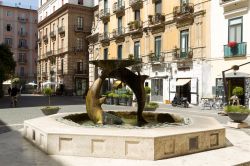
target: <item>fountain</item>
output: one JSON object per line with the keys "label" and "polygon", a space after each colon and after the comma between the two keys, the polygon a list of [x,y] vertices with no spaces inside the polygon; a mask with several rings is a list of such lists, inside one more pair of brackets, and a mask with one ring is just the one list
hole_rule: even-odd
{"label": "fountain", "polygon": [[[86,107],[87,113],[64,113],[28,120],[24,122],[24,137],[33,143],[39,148],[49,154],[58,155],[86,156],[91,157],[101,157],[116,158],[133,159],[156,160],[194,153],[214,149],[225,147],[225,128],[218,123],[215,119],[208,117],[191,116],[188,120],[179,116],[173,114],[156,112],[150,113],[143,113],[145,102],[144,80],[149,76],[144,75],[140,75],[140,72],[134,73],[126,67],[142,63],[140,61],[130,60],[99,60],[90,62],[101,68],[102,72],[90,88],[87,94],[86,101]],[[127,84],[133,91],[137,99],[137,112],[104,112],[101,106],[106,98],[100,98],[100,91],[103,81],[107,78],[116,78]],[[131,117],[136,120],[136,125],[127,127],[124,122]],[[145,125],[149,122],[153,122],[153,125]]]}

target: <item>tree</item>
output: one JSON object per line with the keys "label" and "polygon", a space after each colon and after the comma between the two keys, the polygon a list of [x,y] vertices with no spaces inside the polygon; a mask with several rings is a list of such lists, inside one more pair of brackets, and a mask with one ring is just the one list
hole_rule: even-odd
{"label": "tree", "polygon": [[10,76],[14,73],[16,64],[13,58],[13,54],[7,45],[3,44],[0,44],[0,97],[4,96],[3,95],[3,89],[2,85],[3,81],[7,80],[8,79],[12,77]]}

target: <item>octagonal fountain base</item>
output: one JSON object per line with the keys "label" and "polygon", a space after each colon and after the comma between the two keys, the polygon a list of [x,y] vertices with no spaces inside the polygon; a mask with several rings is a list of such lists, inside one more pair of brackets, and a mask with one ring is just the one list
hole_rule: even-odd
{"label": "octagonal fountain base", "polygon": [[53,155],[68,155],[73,156],[96,157],[118,158],[129,159],[156,160],[205,151],[225,147],[225,128],[214,119],[209,117],[192,116],[192,123],[188,125],[176,126],[171,126],[163,128],[155,128],[143,129],[137,128],[133,129],[115,128],[92,128],[72,126],[56,121],[56,118],[58,118],[69,114],[59,114],[28,120],[24,122],[24,127],[23,136],[39,148],[48,154]]}

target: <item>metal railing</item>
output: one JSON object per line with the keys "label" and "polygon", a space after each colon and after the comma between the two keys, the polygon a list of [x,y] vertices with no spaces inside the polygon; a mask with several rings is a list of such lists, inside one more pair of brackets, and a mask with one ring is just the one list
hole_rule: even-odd
{"label": "metal railing", "polygon": [[55,31],[51,31],[50,34],[51,39],[52,38],[57,36],[56,35]]}
{"label": "metal railing", "polygon": [[113,5],[113,11],[114,13],[121,12],[125,10],[125,5],[124,1],[120,1],[122,2],[115,2]]}
{"label": "metal railing", "polygon": [[190,3],[186,3],[184,4],[180,5],[182,6],[175,6],[173,9],[173,13],[174,17],[178,17],[178,16],[186,14],[190,14],[194,12],[194,4]]}
{"label": "metal railing", "polygon": [[65,26],[60,26],[62,27],[58,27],[58,32],[59,34],[64,33],[65,33]]}
{"label": "metal railing", "polygon": [[242,56],[246,56],[247,44],[246,42],[241,42],[243,43],[237,43],[236,46],[232,47],[227,46],[229,45],[224,45],[224,58],[237,57]]}
{"label": "metal railing", "polygon": [[143,22],[142,21],[134,20],[136,21],[129,22],[128,27],[129,25],[129,30],[131,31],[136,30],[140,28],[142,28],[143,24]]}
{"label": "metal railing", "polygon": [[183,59],[187,58],[191,58],[189,59],[193,58],[193,49],[192,48],[180,49],[179,48],[174,50],[173,51],[173,58],[176,59],[182,59],[183,57]]}
{"label": "metal railing", "polygon": [[27,22],[28,20],[28,18],[22,17],[19,16],[18,19],[20,22]]}
{"label": "metal railing", "polygon": [[113,29],[113,33],[112,31],[113,34],[113,37],[117,37],[121,36],[125,34],[125,28],[123,27],[119,27],[121,28]]}
{"label": "metal railing", "polygon": [[28,33],[27,32],[19,31],[18,34],[19,36],[24,37],[28,35]]}
{"label": "metal railing", "polygon": [[110,40],[110,34],[107,32],[105,32],[99,35],[100,42],[101,41],[106,41]]}
{"label": "metal railing", "polygon": [[154,15],[149,15],[148,17],[149,21],[148,19],[150,25],[152,25],[165,22],[165,15],[161,13],[157,13],[157,14],[153,16]]}
{"label": "metal railing", "polygon": [[110,9],[108,8],[104,8],[106,9],[101,9],[100,12],[99,17],[100,15],[100,19],[102,19],[106,17],[109,17],[110,15]]}

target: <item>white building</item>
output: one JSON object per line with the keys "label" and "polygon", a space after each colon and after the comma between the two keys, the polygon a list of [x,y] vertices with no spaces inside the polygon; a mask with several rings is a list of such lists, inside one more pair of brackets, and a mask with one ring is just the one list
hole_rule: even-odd
{"label": "white building", "polygon": [[[249,14],[250,0],[213,0],[211,4],[211,57],[210,61],[211,67],[210,67],[211,77],[207,79],[208,83],[209,83],[207,89],[209,89],[211,96],[223,96],[224,90],[223,92],[222,71],[232,68],[233,65],[240,65],[250,61],[249,52],[250,52],[250,48],[248,45],[250,42],[250,34],[248,31],[250,28],[250,12]],[[248,65],[241,66],[238,71],[235,72],[232,70],[225,72],[227,80],[228,86],[228,97],[232,96],[232,90],[235,86],[239,86],[244,88],[245,95],[241,100],[241,104],[248,105],[248,100],[250,96],[250,64],[246,64]]]}
{"label": "white building", "polygon": [[42,21],[42,20],[50,15],[55,11],[61,7],[62,7],[62,5],[67,3],[72,4],[76,4],[88,7],[94,7],[94,1],[96,0],[39,0],[38,13],[38,22]]}

